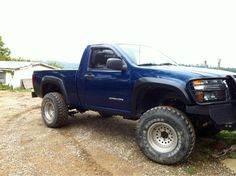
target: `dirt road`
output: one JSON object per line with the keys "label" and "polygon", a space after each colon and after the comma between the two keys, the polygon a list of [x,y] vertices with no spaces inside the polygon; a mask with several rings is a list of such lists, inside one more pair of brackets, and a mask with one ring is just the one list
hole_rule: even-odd
{"label": "dirt road", "polygon": [[168,166],[160,165],[149,160],[145,157],[139,149],[135,141],[135,134],[136,122],[123,119],[119,117],[104,119],[94,112],[88,112],[84,114],[80,114],[70,119],[70,123],[66,127],[59,129],[51,129],[46,127],[41,118],[40,109],[41,99],[37,98],[32,99],[29,92],[16,92],[0,91],[0,175],[182,175],[189,175],[193,174],[200,175],[235,175],[227,169],[217,160],[208,156],[207,148],[203,148],[197,146],[195,151],[187,162],[183,164],[174,166]]}

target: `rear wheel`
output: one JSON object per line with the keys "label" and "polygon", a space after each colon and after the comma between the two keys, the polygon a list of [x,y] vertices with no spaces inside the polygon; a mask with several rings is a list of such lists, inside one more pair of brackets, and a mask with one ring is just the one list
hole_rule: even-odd
{"label": "rear wheel", "polygon": [[42,117],[45,123],[48,127],[55,128],[60,127],[66,124],[68,119],[68,108],[63,97],[60,93],[54,92],[50,93],[49,93],[44,96],[41,107],[41,111]]}
{"label": "rear wheel", "polygon": [[162,106],[154,108],[149,110],[141,116],[140,120],[137,126],[137,140],[140,147],[144,154],[150,159],[156,162],[163,164],[174,164],[186,160],[189,156],[193,150],[195,143],[195,132],[192,124],[190,120],[180,111],[172,107]]}

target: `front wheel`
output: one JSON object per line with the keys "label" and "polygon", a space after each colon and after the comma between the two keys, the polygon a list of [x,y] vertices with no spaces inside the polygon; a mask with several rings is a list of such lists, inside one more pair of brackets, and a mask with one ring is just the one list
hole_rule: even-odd
{"label": "front wheel", "polygon": [[186,160],[189,156],[193,150],[195,143],[195,132],[192,124],[190,120],[180,111],[172,107],[160,106],[161,107],[156,107],[149,110],[142,115],[138,123],[137,128],[137,141],[141,149],[146,156],[150,159],[156,162],[163,164],[174,164]]}
{"label": "front wheel", "polygon": [[66,124],[68,119],[68,108],[63,97],[60,93],[54,92],[50,93],[49,93],[44,96],[41,107],[41,111],[42,117],[45,123],[48,127],[55,128],[60,127]]}

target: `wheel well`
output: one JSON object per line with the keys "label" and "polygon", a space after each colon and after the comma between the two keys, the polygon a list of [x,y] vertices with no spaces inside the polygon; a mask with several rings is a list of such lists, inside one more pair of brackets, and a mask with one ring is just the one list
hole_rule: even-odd
{"label": "wheel well", "polygon": [[43,85],[42,90],[42,97],[43,97],[48,93],[53,92],[57,92],[62,94],[62,92],[60,88],[58,88],[60,87],[56,85],[51,83],[47,83]]}
{"label": "wheel well", "polygon": [[178,92],[174,92],[173,90],[163,89],[156,88],[156,89],[150,89],[143,91],[140,92],[142,93],[138,95],[138,97],[136,107],[137,114],[141,114],[154,107],[162,105],[171,106],[176,108],[184,112],[185,112],[185,107],[186,105],[182,97]]}

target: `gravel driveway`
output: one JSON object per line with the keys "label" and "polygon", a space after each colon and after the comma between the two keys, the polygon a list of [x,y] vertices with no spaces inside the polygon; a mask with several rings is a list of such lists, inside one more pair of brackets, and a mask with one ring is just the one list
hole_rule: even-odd
{"label": "gravel driveway", "polygon": [[136,121],[125,120],[120,117],[108,118],[109,119],[102,118],[95,112],[87,112],[70,118],[70,123],[66,127],[58,129],[51,129],[46,127],[41,118],[40,109],[41,99],[37,98],[32,99],[29,92],[16,92],[0,91],[0,175],[96,175],[166,175],[205,175],[235,175],[227,169],[217,160],[211,157],[205,157],[206,148],[201,148],[198,143],[195,151],[187,162],[183,164],[172,166],[161,165],[148,160],[139,149],[135,141],[135,135]]}

